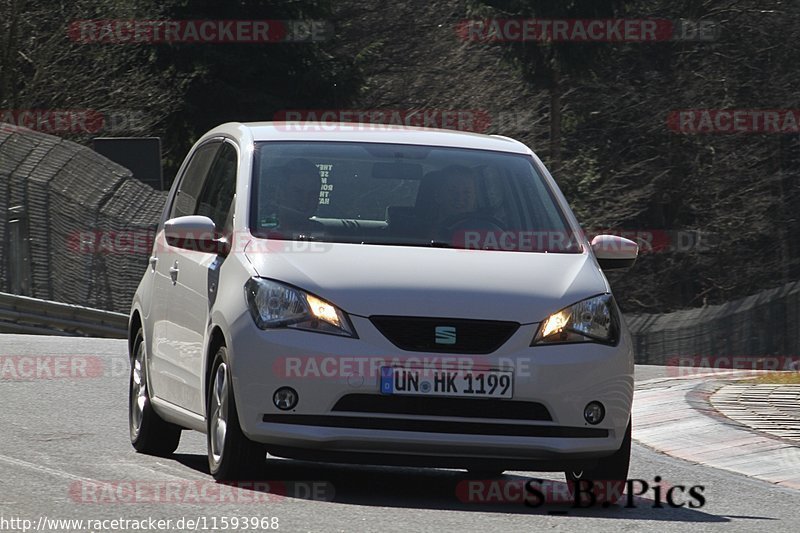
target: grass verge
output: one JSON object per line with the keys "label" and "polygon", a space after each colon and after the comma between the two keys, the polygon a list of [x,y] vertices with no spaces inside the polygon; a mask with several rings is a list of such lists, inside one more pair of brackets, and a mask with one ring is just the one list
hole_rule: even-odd
{"label": "grass verge", "polygon": [[783,372],[770,372],[760,376],[751,381],[754,383],[765,384],[800,384],[800,372],[792,371],[785,371]]}

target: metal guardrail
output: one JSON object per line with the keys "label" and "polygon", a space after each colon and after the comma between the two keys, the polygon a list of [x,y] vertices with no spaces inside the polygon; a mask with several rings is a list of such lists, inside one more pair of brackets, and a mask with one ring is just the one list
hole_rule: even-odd
{"label": "metal guardrail", "polygon": [[127,338],[128,316],[124,314],[69,304],[38,299],[0,292],[0,332],[13,333],[29,333],[58,335],[104,337],[109,338]]}

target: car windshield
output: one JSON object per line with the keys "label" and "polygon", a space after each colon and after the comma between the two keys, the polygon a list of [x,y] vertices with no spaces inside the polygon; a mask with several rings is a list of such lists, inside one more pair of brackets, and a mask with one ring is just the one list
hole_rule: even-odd
{"label": "car windshield", "polygon": [[510,251],[579,253],[581,249],[549,187],[527,155],[472,149],[379,143],[319,142],[261,142],[256,144],[250,228],[255,236],[273,239],[411,246],[425,246]]}

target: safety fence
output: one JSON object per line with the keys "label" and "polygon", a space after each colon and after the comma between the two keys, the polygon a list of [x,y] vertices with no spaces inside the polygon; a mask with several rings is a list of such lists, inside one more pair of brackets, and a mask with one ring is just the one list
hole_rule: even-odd
{"label": "safety fence", "polygon": [[660,314],[626,315],[626,321],[633,336],[637,363],[658,365],[675,364],[678,358],[711,356],[720,357],[745,357],[774,356],[795,357],[800,355],[800,282],[796,281],[724,304]]}
{"label": "safety fence", "polygon": [[153,232],[163,207],[166,192],[157,191],[133,178],[129,171],[83,146],[52,136],[15,127],[0,127],[0,234],[2,241],[0,252],[0,291],[120,312],[127,312],[134,292],[146,267],[149,248],[145,242]]}
{"label": "safety fence", "polygon": [[126,338],[128,317],[124,314],[21,296],[4,293],[0,293],[0,332],[15,333],[49,334],[58,335]]}

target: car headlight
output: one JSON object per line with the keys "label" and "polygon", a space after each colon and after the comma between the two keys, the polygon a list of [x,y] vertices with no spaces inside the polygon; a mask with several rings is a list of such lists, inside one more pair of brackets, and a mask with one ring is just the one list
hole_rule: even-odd
{"label": "car headlight", "polygon": [[610,294],[604,294],[581,301],[547,317],[541,324],[530,346],[545,344],[591,342],[610,344],[616,344],[619,336],[619,327],[617,311],[613,298]]}
{"label": "car headlight", "polygon": [[289,328],[299,329],[352,337],[356,336],[353,328],[346,314],[328,302],[294,287],[264,278],[250,278],[245,286],[245,294],[250,312],[257,326],[262,329]]}

